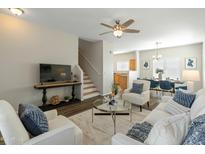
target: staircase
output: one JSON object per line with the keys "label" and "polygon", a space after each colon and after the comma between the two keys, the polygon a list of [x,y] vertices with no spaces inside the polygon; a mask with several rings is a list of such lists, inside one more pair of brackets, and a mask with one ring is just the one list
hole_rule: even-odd
{"label": "staircase", "polygon": [[90,79],[88,75],[86,73],[82,73],[84,74],[83,79],[84,80],[83,87],[83,98],[84,100],[87,99],[101,95],[100,94],[99,92],[93,83]]}

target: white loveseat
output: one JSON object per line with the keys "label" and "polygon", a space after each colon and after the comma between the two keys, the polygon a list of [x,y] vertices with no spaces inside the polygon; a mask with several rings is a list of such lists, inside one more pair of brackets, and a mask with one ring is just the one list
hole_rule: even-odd
{"label": "white loveseat", "polygon": [[26,144],[30,145],[34,144],[39,145],[63,145],[72,144],[70,145],[78,144],[82,144],[82,131],[71,121],[67,118],[63,116],[59,115],[58,117],[56,110],[52,110],[50,111],[44,112],[48,120],[49,130],[49,131],[36,137],[30,138],[28,133],[24,127],[16,112],[12,106],[6,101],[4,100],[0,100],[0,131],[3,137],[5,144],[14,145]]}
{"label": "white loveseat", "polygon": [[[153,125],[158,122],[158,121],[168,117],[173,116],[173,115],[167,112],[166,113],[165,107],[168,101],[172,100],[172,97],[168,96],[164,96],[166,97],[162,97],[161,103],[141,122],[147,121]],[[190,112],[191,120],[192,120],[198,116],[204,114],[205,114],[205,89],[200,89],[196,94],[196,98],[189,112]],[[118,133],[112,137],[112,144],[115,145],[143,145],[146,143],[142,143],[127,136],[123,134]]]}

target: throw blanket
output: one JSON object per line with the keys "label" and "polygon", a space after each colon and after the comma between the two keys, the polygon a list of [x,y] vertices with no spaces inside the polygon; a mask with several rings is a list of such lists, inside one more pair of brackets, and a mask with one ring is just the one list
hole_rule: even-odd
{"label": "throw blanket", "polygon": [[142,123],[137,123],[128,131],[127,136],[128,136],[143,143],[146,139],[148,137],[149,133],[151,130],[153,126],[149,123],[148,122],[144,122]]}

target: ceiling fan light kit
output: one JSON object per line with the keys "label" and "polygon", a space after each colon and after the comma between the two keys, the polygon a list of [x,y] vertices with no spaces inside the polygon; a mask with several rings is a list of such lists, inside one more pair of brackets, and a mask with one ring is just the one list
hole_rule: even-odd
{"label": "ceiling fan light kit", "polygon": [[129,19],[129,20],[122,24],[120,24],[120,20],[116,20],[115,23],[117,23],[113,26],[107,24],[101,23],[101,25],[107,27],[107,28],[111,28],[113,30],[111,31],[105,32],[98,35],[105,35],[103,34],[113,33],[114,36],[118,38],[122,38],[121,37],[123,33],[138,33],[141,31],[134,29],[127,29],[127,27],[131,25],[131,24],[135,22],[134,21],[133,19]]}
{"label": "ceiling fan light kit", "polygon": [[9,8],[9,10],[13,15],[18,16],[22,15],[24,13],[23,9],[17,8]]}
{"label": "ceiling fan light kit", "polygon": [[117,30],[113,32],[113,35],[118,38],[122,38],[121,37],[123,33],[121,30]]}

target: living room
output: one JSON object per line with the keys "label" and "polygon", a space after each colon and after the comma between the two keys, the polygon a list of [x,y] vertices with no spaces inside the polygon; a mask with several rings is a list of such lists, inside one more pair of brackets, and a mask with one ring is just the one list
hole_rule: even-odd
{"label": "living room", "polygon": [[1,74],[0,87],[0,144],[11,145],[192,145],[205,144],[204,132],[205,118],[204,93],[205,82],[204,67],[205,51],[204,30],[205,24],[203,20],[205,12],[204,8],[174,8],[170,9],[160,8],[28,8],[19,8],[1,7],[0,12],[0,65]]}

